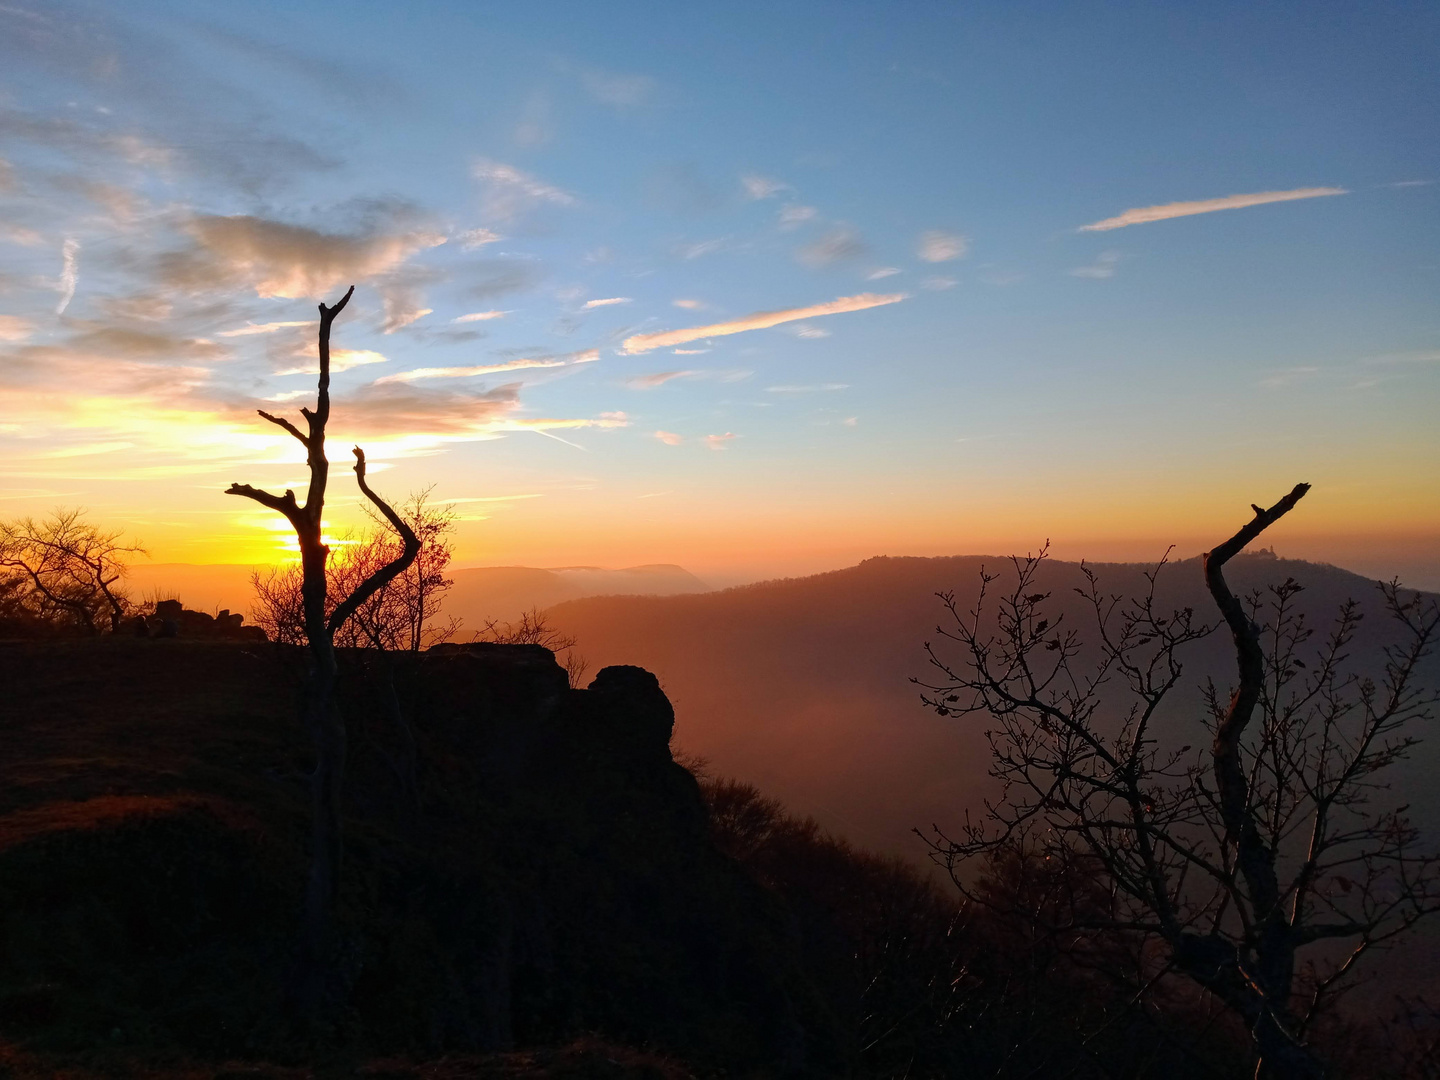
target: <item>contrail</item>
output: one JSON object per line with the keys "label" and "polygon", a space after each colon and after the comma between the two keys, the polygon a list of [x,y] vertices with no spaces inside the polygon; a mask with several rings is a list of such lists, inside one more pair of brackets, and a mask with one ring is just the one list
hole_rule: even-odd
{"label": "contrail", "polygon": [[77,254],[80,246],[78,240],[71,237],[65,239],[62,249],[62,269],[59,279],[61,298],[56,309],[56,315],[63,314],[74,296],[78,280]]}

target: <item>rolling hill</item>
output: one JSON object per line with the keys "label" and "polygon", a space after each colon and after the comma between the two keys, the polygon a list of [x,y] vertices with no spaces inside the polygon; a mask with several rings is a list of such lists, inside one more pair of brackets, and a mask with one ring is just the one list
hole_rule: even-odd
{"label": "rolling hill", "polygon": [[[934,593],[953,589],[966,605],[974,601],[980,567],[1013,575],[1005,558],[970,556],[943,558],[873,558],[846,570],[689,596],[585,598],[550,608],[551,621],[578,638],[578,650],[594,668],[625,660],[654,670],[677,708],[676,747],[707,760],[712,771],[749,780],[797,811],[870,848],[922,859],[925,848],[910,830],[956,826],[990,789],[987,749],[978,722],[946,720],[923,708],[910,677],[928,672],[923,646],[945,614]],[[1237,593],[1294,577],[1306,586],[1299,600],[1315,626],[1326,627],[1340,603],[1353,596],[1369,614],[1351,651],[1377,673],[1382,645],[1393,637],[1374,582],[1333,566],[1282,559],[1264,552],[1237,557],[1227,575]],[[1227,634],[1218,633],[1192,647],[1187,673],[1166,722],[1183,741],[1199,743],[1199,687],[1207,676],[1228,687],[1235,671]],[[1218,621],[1196,558],[1167,567],[1160,577],[1159,598],[1167,608],[1192,607],[1210,621]],[[1084,602],[1071,590],[1082,581],[1078,564],[1055,561],[1042,566],[1042,579],[1067,626],[1089,627]],[[1418,813],[1440,824],[1440,800],[1420,776],[1440,761],[1440,738],[1432,738],[1396,775],[1403,789],[1413,786]],[[1103,589],[1130,595],[1144,587],[1143,565],[1097,564]],[[1424,672],[1431,686],[1440,683],[1440,658],[1430,657]]]}

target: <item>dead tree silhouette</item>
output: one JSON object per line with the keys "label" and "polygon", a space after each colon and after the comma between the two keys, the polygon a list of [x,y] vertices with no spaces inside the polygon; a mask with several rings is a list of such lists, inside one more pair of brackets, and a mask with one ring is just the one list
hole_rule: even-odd
{"label": "dead tree silhouette", "polygon": [[[1418,666],[1440,636],[1440,609],[1431,598],[1381,585],[1385,605],[1398,624],[1398,641],[1386,647],[1382,677],[1373,681],[1348,666],[1361,614],[1349,601],[1311,659],[1300,655],[1312,632],[1295,609],[1293,579],[1239,599],[1224,579],[1224,565],[1296,505],[1310,487],[1301,484],[1203,557],[1206,585],[1233,640],[1239,680],[1229,697],[1207,688],[1208,723],[1181,747],[1161,745],[1184,719],[1161,707],[1182,678],[1181,649],[1213,631],[1189,609],[1165,613],[1154,603],[1158,568],[1149,574],[1149,595],[1130,599],[1104,594],[1088,567],[1083,594],[1095,615],[1096,648],[1086,652],[1078,632],[1042,615],[1048,596],[1036,577],[1045,554],[1014,559],[1016,582],[991,614],[985,593],[997,576],[984,573],[976,607],[961,611],[953,594],[941,594],[953,621],[936,632],[960,648],[956,661],[925,645],[940,678],[923,685],[923,701],[943,716],[985,716],[994,776],[1004,793],[956,838],[935,831],[931,849],[969,900],[985,906],[989,898],[960,867],[971,860],[1033,859],[1056,885],[1048,904],[1014,912],[1043,935],[1107,934],[1133,944],[1134,968],[1121,974],[1144,995],[1175,976],[1204,991],[1249,1030],[1258,1077],[1310,1080],[1325,1073],[1308,1040],[1314,1022],[1351,981],[1361,956],[1388,943],[1440,908],[1440,853],[1425,848],[1403,805],[1383,799],[1384,775],[1417,741],[1412,728],[1433,715],[1439,694],[1418,684]],[[1083,909],[1065,898],[1098,879],[1107,905]]]}
{"label": "dead tree silhouette", "polygon": [[322,1004],[327,987],[334,902],[337,893],[342,850],[341,796],[347,746],[347,729],[334,701],[337,664],[334,643],[335,632],[367,599],[405,570],[414,560],[421,544],[412,529],[367,483],[365,454],[358,445],[353,449],[358,486],[404,541],[400,554],[357,585],[352,593],[326,615],[328,547],[322,538],[322,520],[329,468],[324,437],[330,414],[330,334],[333,321],[349,302],[354,286],[332,307],[321,303],[318,339],[319,373],[315,410],[300,409],[308,428],[303,432],[287,419],[259,410],[259,416],[287,431],[306,448],[310,479],[305,503],[301,506],[288,488],[282,496],[234,482],[225,493],[247,497],[285,516],[294,528],[301,553],[304,620],[309,658],[305,718],[315,743],[316,761],[312,777],[312,851],[305,898],[302,952],[297,989],[303,1006],[311,1012]]}

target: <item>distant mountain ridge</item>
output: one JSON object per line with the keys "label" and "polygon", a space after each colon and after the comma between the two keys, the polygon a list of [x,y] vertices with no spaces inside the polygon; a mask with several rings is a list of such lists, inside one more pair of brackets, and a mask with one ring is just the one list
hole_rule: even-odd
{"label": "distant mountain ridge", "polygon": [[[510,622],[526,611],[594,595],[670,595],[707,591],[706,583],[676,564],[650,564],[618,569],[579,565],[549,569],[515,566],[461,568],[449,572],[456,585],[446,597],[445,612],[463,619],[462,638],[484,627],[488,619]],[[249,564],[138,564],[131,567],[126,583],[137,600],[177,597],[192,609],[208,611],[224,608],[248,613],[252,597],[250,578],[255,567]]]}
{"label": "distant mountain ridge", "polygon": [[[827,827],[871,849],[922,857],[923,849],[910,831],[936,823],[954,828],[988,789],[988,755],[979,721],[943,720],[923,708],[910,677],[928,673],[923,646],[946,615],[934,593],[952,589],[966,608],[975,600],[980,567],[1002,574],[997,590],[1014,577],[1008,557],[960,556],[935,558],[875,557],[847,569],[687,596],[581,598],[550,608],[550,621],[578,638],[578,650],[595,668],[624,659],[656,672],[676,708],[676,746],[708,760],[714,772],[750,780],[797,812],[813,814]],[[1237,556],[1226,574],[1238,594],[1292,577],[1307,587],[1298,600],[1322,635],[1341,602],[1353,596],[1368,614],[1351,651],[1378,665],[1380,648],[1392,637],[1374,582],[1334,566],[1284,559],[1263,551]],[[1198,722],[1199,686],[1208,675],[1223,689],[1235,678],[1228,637],[1218,632],[1191,649],[1184,682],[1173,697],[1177,724]],[[1169,565],[1160,576],[1158,599],[1165,608],[1193,607],[1207,622],[1219,621],[1196,558]],[[1040,581],[1052,593],[1051,614],[1084,631],[1092,625],[1074,587],[1083,583],[1078,563],[1051,561],[1043,566]],[[1440,795],[1417,777],[1440,766],[1440,732],[1419,732],[1427,740],[1397,778],[1417,778],[1416,811],[1440,824]],[[1092,563],[1104,591],[1133,595],[1145,589],[1143,564]],[[1440,657],[1431,656],[1422,673],[1430,686],[1440,681]]]}

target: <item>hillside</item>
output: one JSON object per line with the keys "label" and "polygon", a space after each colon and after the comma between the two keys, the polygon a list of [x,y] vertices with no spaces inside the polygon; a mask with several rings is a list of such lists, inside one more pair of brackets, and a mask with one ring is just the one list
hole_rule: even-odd
{"label": "hillside", "polygon": [[[551,619],[579,639],[578,649],[594,667],[625,657],[656,672],[681,717],[676,746],[708,760],[713,770],[753,781],[799,812],[813,814],[826,826],[872,849],[921,858],[924,850],[910,830],[937,824],[954,827],[988,790],[986,749],[978,725],[942,719],[922,708],[910,677],[927,675],[924,646],[945,614],[934,593],[953,589],[967,607],[975,598],[980,567],[1009,572],[1008,559],[970,556],[945,558],[874,558],[846,570],[693,596],[588,598],[557,605]],[[1237,592],[1294,577],[1308,587],[1299,599],[1315,625],[1326,627],[1340,602],[1353,596],[1371,613],[1352,651],[1375,670],[1392,629],[1379,610],[1375,583],[1333,566],[1281,559],[1263,553],[1238,557],[1228,575]],[[1218,633],[1195,647],[1172,723],[1194,725],[1199,687],[1207,675],[1226,687],[1234,675],[1227,637]],[[1215,621],[1197,559],[1169,566],[1161,576],[1160,600],[1169,608],[1190,607]],[[1081,583],[1078,563],[1050,562],[1042,570],[1054,612],[1083,631],[1092,623],[1072,588]],[[1419,782],[1427,767],[1440,761],[1440,737],[1435,737],[1396,777],[1411,777],[1417,812],[1440,823],[1440,802],[1433,784]],[[1144,587],[1142,565],[1097,564],[1104,590],[1132,595]],[[1425,671],[1433,686],[1440,678],[1440,658],[1431,656]]]}
{"label": "hillside", "polygon": [[[784,1060],[822,1069],[844,1039],[796,952],[781,910],[710,843],[700,788],[667,750],[674,713],[652,677],[633,667],[600,672],[588,690],[572,690],[550,652],[534,645],[448,647],[403,659],[395,677],[419,743],[420,805],[409,810],[393,773],[397,732],[380,709],[373,657],[343,656],[343,707],[352,733],[345,806],[346,856],[339,915],[344,1001],[320,1047],[366,1057],[558,1045],[589,1032],[740,1070]],[[296,715],[302,658],[283,646],[112,637],[70,642],[0,642],[0,914],[0,1075],[37,1075],[11,1055],[106,1048],[213,1059],[315,1052],[315,1034],[297,1035],[281,1000],[296,930],[307,840],[309,741]],[[604,1072],[599,1075],[669,1076],[652,1063]],[[485,1075],[552,1075],[497,1066]]]}
{"label": "hillside", "polygon": [[[448,572],[455,585],[446,598],[446,613],[463,619],[461,639],[484,627],[487,620],[512,621],[526,611],[592,595],[673,595],[706,591],[705,583],[683,568],[669,563],[614,569],[582,566],[545,569],[519,566],[460,568]],[[125,581],[136,600],[177,596],[195,610],[212,611],[223,608],[248,614],[252,597],[251,576],[253,568],[247,564],[137,563],[130,567]]]}

